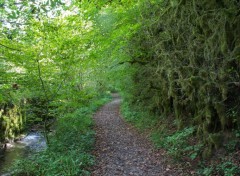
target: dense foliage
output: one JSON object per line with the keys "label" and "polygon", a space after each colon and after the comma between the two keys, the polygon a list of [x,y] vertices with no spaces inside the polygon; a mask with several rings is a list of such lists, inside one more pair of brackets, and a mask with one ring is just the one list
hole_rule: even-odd
{"label": "dense foliage", "polygon": [[[72,111],[74,107],[84,105],[98,94],[101,86],[96,83],[98,78],[94,77],[97,67],[101,64],[93,59],[88,59],[93,46],[91,42],[91,33],[92,27],[91,22],[84,20],[85,17],[69,10],[74,10],[75,7],[68,6],[68,10],[60,10],[64,13],[59,16],[50,13],[51,19],[47,15],[51,12],[60,7],[55,3],[50,6],[47,2],[39,5],[37,1],[30,7],[24,7],[32,10],[38,7],[41,12],[44,8],[51,9],[44,13],[38,13],[38,18],[33,15],[15,18],[11,18],[9,11],[15,14],[21,11],[22,6],[18,7],[14,2],[6,2],[2,8],[6,10],[5,20],[12,19],[2,24],[1,28],[3,32],[1,35],[1,56],[0,60],[1,68],[1,83],[0,88],[1,94],[0,98],[1,110],[1,142],[6,140],[14,139],[24,126],[23,123],[28,124],[37,121],[42,121],[46,122],[49,118],[56,117],[60,113],[64,111]],[[16,24],[17,20],[23,20],[24,24],[18,28],[11,24]]]}
{"label": "dense foliage", "polygon": [[130,42],[137,48],[131,52],[132,61],[139,62],[137,69],[132,78],[134,83],[132,103],[143,106],[153,113],[156,113],[166,118],[173,114],[177,125],[179,129],[183,128],[190,125],[196,126],[197,134],[202,141],[209,146],[214,147],[218,147],[222,144],[223,138],[223,132],[234,129],[239,129],[240,122],[239,115],[240,115],[239,108],[240,104],[239,87],[240,68],[239,61],[239,42],[240,26],[239,3],[234,1],[221,3],[213,1],[210,3],[203,1],[174,1],[162,3],[143,3],[143,8],[141,22],[143,24]]}
{"label": "dense foliage", "polygon": [[[214,0],[210,1],[162,0],[82,1],[73,1],[69,3],[63,1],[52,0],[48,1],[29,1],[22,3],[0,1],[1,22],[0,47],[0,69],[1,73],[0,88],[0,142],[13,139],[29,124],[43,121],[46,130],[50,119],[59,117],[63,113],[72,113],[79,107],[87,105],[93,99],[107,90],[120,91],[124,99],[124,112],[130,122],[156,130],[151,136],[158,146],[170,149],[170,153],[181,158],[187,151],[193,160],[198,156],[209,157],[221,147],[230,146],[227,140],[231,142],[231,152],[235,152],[239,144],[240,130],[240,96],[239,92],[240,84],[239,80],[240,76],[240,24],[239,1]],[[192,141],[187,141],[191,137]]]}

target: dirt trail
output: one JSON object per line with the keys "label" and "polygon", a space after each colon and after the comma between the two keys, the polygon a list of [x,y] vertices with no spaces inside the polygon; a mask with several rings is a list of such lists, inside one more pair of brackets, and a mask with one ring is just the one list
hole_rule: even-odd
{"label": "dirt trail", "polygon": [[119,111],[120,102],[121,102],[120,98],[115,95],[113,101],[109,103],[104,106],[96,113],[94,117],[96,125],[96,148],[94,152],[97,160],[97,164],[94,168],[92,172],[92,176],[163,176],[180,175],[166,167],[164,160],[160,153],[154,151],[152,146],[148,141],[129,125],[124,122],[120,116]]}

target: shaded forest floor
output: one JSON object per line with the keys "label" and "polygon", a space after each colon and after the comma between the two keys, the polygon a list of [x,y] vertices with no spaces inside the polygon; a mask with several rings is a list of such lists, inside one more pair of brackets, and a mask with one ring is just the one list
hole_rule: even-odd
{"label": "shaded forest floor", "polygon": [[175,175],[183,175],[182,172],[173,168],[167,163],[167,159],[164,155],[164,153],[158,150],[154,150],[152,145],[144,136],[140,134],[131,126],[124,122],[120,115],[119,110],[121,99],[116,95],[114,95],[114,100],[104,106],[95,114],[94,118],[96,126],[96,141],[94,154],[97,158],[97,162],[95,166],[92,171],[93,176],[101,175],[105,176],[120,175],[144,176]]}

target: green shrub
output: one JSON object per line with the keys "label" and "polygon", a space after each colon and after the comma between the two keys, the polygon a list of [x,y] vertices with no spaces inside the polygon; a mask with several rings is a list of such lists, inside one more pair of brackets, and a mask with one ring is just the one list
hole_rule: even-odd
{"label": "green shrub", "polygon": [[50,137],[50,142],[48,147],[46,150],[33,155],[29,158],[17,161],[9,171],[13,171],[13,175],[20,176],[20,175],[33,176],[42,176],[40,175],[53,176],[61,175],[67,176],[90,175],[90,172],[86,169],[90,166],[94,164],[94,157],[90,154],[93,148],[94,140],[94,135],[95,133],[92,129],[93,122],[91,117],[93,112],[97,110],[97,108],[110,99],[107,97],[98,97],[89,103],[88,106],[78,108],[73,112],[65,114],[58,118],[56,126],[56,130],[54,134]]}

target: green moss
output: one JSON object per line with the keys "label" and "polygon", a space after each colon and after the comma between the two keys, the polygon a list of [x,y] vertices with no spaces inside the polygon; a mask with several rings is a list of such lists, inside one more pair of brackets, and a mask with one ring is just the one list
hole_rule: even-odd
{"label": "green moss", "polygon": [[[224,130],[230,130],[237,127],[236,122],[240,122],[239,115],[232,119],[228,118],[227,112],[234,107],[239,106],[240,96],[237,92],[238,87],[233,85],[233,82],[239,82],[240,73],[239,57],[238,49],[240,45],[240,17],[238,13],[239,4],[228,1],[220,1],[222,2],[202,0],[204,1],[173,1],[170,3],[153,3],[145,1],[139,6],[142,15],[138,22],[143,25],[134,35],[130,46],[138,49],[130,52],[133,60],[137,59],[146,61],[145,65],[134,65],[136,68],[132,78],[135,86],[130,90],[133,96],[132,100],[133,104],[143,107],[151,113],[155,113],[167,117],[174,114],[179,129],[186,127],[193,124],[198,126],[198,130],[199,139],[211,147],[213,141],[215,147],[219,146],[214,138],[208,136]],[[160,26],[162,30],[158,30]]]}
{"label": "green moss", "polygon": [[213,134],[209,134],[209,140],[208,140],[210,144],[210,145],[214,146],[215,149],[218,149],[222,146],[223,142],[223,137],[221,133],[215,133]]}
{"label": "green moss", "polygon": [[9,107],[4,109],[2,113],[3,114],[0,118],[1,125],[2,127],[0,132],[2,137],[2,139],[0,142],[5,142],[5,140],[12,140],[16,138],[22,131],[24,127],[23,118],[21,107],[17,106],[18,105],[9,106],[5,105],[5,106]]}
{"label": "green moss", "polygon": [[208,159],[212,156],[213,152],[211,147],[206,147],[203,151],[202,156],[204,159]]}

